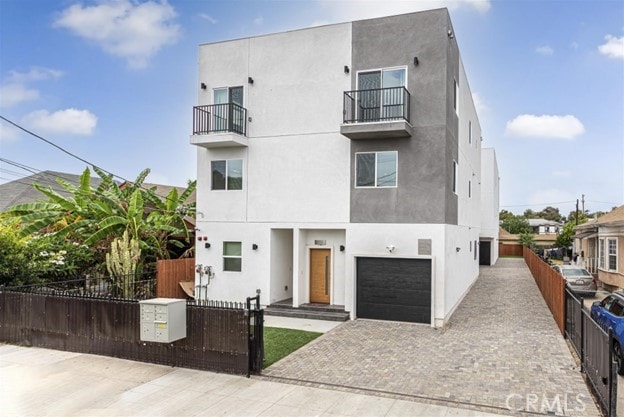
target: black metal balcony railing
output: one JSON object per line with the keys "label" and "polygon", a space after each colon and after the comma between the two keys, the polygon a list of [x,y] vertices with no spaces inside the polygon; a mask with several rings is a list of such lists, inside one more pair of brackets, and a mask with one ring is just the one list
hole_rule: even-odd
{"label": "black metal balcony railing", "polygon": [[405,87],[393,87],[385,88],[348,91],[344,92],[343,111],[343,123],[359,123],[398,120],[402,119],[409,122],[410,112],[410,95]]}
{"label": "black metal balcony railing", "polygon": [[231,132],[246,136],[247,109],[234,103],[219,104],[199,106],[195,106],[193,110],[193,135],[216,133]]}

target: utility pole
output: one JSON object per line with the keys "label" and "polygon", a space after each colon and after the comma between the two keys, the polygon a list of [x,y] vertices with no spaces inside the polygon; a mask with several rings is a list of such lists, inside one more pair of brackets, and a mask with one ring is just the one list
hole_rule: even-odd
{"label": "utility pole", "polygon": [[584,205],[585,201],[584,198],[584,194],[582,194],[582,200],[581,198],[582,206],[582,213],[585,214],[585,210]]}
{"label": "utility pole", "polygon": [[578,227],[579,207],[579,201],[577,198],[576,202],[575,221],[575,225],[577,225]]}

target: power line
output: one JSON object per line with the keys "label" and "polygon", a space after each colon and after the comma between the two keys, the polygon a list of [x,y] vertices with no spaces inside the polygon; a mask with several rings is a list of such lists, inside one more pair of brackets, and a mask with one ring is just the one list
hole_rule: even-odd
{"label": "power line", "polygon": [[[47,173],[46,171],[13,161],[9,160],[5,158],[0,158],[0,161],[20,168],[28,171],[36,175],[40,175],[44,177],[43,179],[47,179],[53,183],[57,183],[56,182],[57,177]],[[108,201],[115,202],[113,199],[96,191],[95,195]],[[5,178],[1,178],[24,185],[33,186],[34,182],[32,183],[28,183],[17,180],[12,180]],[[75,186],[79,185],[79,182],[74,182],[71,180],[66,178],[60,177],[65,181]],[[150,211],[155,211],[165,213],[169,212],[167,210],[159,209],[154,207],[150,207]],[[148,189],[140,188],[146,190],[144,191],[149,191],[158,196],[156,193]],[[68,192],[65,190],[56,190],[62,192]],[[29,178],[27,177],[23,177],[19,179]]]}
{"label": "power line", "polygon": [[574,199],[573,201],[554,202],[546,203],[529,204],[515,205],[502,205],[499,207],[521,207],[540,206],[547,206],[551,205],[564,204],[575,203]]}
{"label": "power line", "polygon": [[[103,172],[112,176],[120,179],[127,183],[132,185],[136,185],[135,183],[121,176],[115,174],[91,162],[71,152],[49,140],[33,132],[5,117],[0,114],[0,118],[8,123],[30,135],[56,148],[66,154],[92,167],[97,168]],[[153,191],[154,195],[162,199],[171,200],[166,196],[162,196]],[[138,188],[148,191],[149,190],[139,185]]]}

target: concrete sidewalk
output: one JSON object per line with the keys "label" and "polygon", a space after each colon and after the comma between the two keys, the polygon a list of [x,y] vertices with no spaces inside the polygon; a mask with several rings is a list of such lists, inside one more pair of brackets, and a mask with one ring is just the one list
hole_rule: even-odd
{"label": "concrete sidewalk", "polygon": [[434,417],[459,416],[494,416],[496,415],[395,399],[272,382],[257,378],[248,379],[243,377],[142,363],[107,357],[0,344],[0,416],[243,416],[430,416]]}

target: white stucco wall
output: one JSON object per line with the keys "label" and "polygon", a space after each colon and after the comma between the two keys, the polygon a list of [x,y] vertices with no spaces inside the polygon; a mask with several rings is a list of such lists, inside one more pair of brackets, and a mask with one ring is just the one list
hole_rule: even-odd
{"label": "white stucco wall", "polygon": [[480,237],[491,241],[491,265],[497,261],[499,254],[498,249],[499,219],[499,214],[500,208],[499,204],[500,186],[500,177],[494,148],[483,148],[482,153],[481,165],[482,167],[482,183],[481,206],[481,226]]}
{"label": "white stucco wall", "polygon": [[[474,243],[479,241],[479,229],[465,226],[445,225],[445,246],[444,251],[446,280],[445,284],[444,301],[444,310],[442,315],[435,314],[438,321],[441,326],[443,321],[447,321],[458,306],[463,298],[479,276],[479,262],[478,245]],[[475,250],[477,255],[475,260]]]}
{"label": "white stucco wall", "polygon": [[[463,226],[480,227],[481,183],[481,129],[463,64],[460,57],[459,76],[459,113],[458,156],[459,173],[458,186],[458,224]],[[472,126],[472,140],[469,144],[469,126]],[[469,180],[472,188],[469,198]]]}

